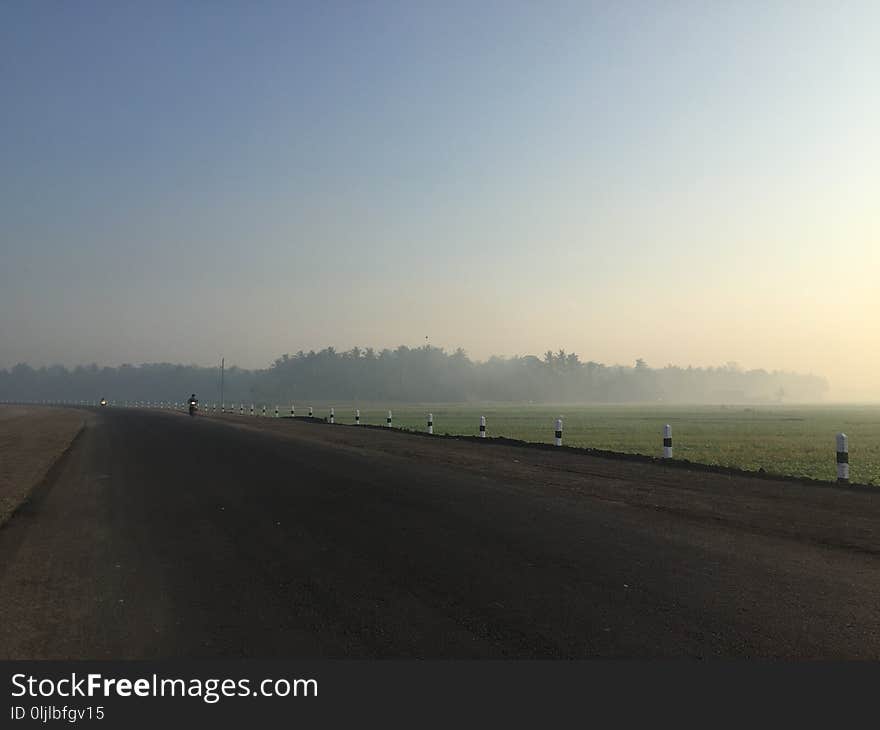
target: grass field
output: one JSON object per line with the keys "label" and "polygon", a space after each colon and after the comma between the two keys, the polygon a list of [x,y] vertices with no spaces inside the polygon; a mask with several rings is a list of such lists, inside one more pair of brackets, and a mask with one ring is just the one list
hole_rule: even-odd
{"label": "grass field", "polygon": [[[555,418],[564,417],[564,444],[659,456],[662,450],[662,427],[667,423],[672,425],[676,458],[787,475],[835,480],[835,435],[842,430],[849,436],[851,481],[880,485],[880,406],[679,406],[675,405],[561,406],[506,404],[410,404],[392,406],[394,427],[424,430],[428,411],[433,413],[435,434],[477,435],[480,415],[487,417],[487,435],[508,437],[530,441],[552,443]],[[313,403],[316,417],[327,417],[331,405],[335,406],[336,423],[354,423],[354,403]],[[384,425],[388,407],[361,404],[361,423]],[[308,403],[297,404],[297,415],[307,415]],[[280,407],[283,415],[289,414],[290,404]]]}

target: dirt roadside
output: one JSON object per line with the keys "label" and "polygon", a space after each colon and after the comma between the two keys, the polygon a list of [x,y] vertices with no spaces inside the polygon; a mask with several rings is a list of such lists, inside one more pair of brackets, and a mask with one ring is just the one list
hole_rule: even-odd
{"label": "dirt roadside", "polygon": [[425,437],[404,432],[328,424],[301,419],[280,419],[232,415],[207,416],[242,428],[264,430],[283,436],[384,457],[390,456],[458,467],[487,477],[504,479],[510,487],[573,499],[598,499],[636,508],[670,514],[693,521],[873,554],[880,554],[880,491],[865,490],[711,472],[653,463],[590,456],[565,450],[523,448],[499,443]]}
{"label": "dirt roadside", "polygon": [[33,488],[43,480],[55,462],[69,447],[85,423],[86,415],[84,411],[37,406],[0,406],[0,527],[4,524],[27,498]]}

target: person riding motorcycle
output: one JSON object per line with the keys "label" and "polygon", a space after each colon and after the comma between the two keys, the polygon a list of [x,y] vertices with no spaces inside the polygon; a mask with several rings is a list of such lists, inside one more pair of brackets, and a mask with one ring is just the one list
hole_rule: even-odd
{"label": "person riding motorcycle", "polygon": [[189,408],[189,415],[194,416],[196,411],[198,407],[198,400],[196,397],[195,393],[192,393],[190,397],[188,402]]}

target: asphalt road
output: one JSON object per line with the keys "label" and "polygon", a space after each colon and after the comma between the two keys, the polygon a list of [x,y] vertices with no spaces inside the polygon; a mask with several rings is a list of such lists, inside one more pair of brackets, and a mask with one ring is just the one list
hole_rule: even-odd
{"label": "asphalt road", "polygon": [[[384,439],[431,440],[379,433],[358,444],[316,440],[314,433],[352,433],[352,429],[305,423],[275,423],[270,431],[171,413],[114,409],[93,412],[75,444],[27,503],[0,532],[0,658],[341,657],[503,658],[512,657],[880,657],[880,547],[871,526],[880,506],[873,495],[819,494],[823,507],[799,504],[790,487],[743,485],[740,498],[730,477],[704,476],[696,487],[687,474],[646,464],[624,465],[578,456],[588,471],[568,476],[585,489],[561,488],[534,476],[550,471],[507,456],[504,469],[480,465],[485,446],[433,441],[422,452],[396,455],[369,444]],[[432,454],[455,448],[468,463],[454,464]]]}

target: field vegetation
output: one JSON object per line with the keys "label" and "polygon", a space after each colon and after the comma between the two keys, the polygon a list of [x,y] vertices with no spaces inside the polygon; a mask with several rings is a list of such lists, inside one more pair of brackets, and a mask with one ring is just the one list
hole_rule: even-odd
{"label": "field vegetation", "polygon": [[[662,431],[664,423],[672,424],[675,457],[697,462],[827,480],[836,479],[835,434],[841,431],[848,434],[852,482],[880,484],[880,406],[766,406],[603,405],[487,404],[407,404],[392,406],[393,427],[425,431],[427,413],[433,413],[435,434],[478,435],[480,415],[487,416],[487,436],[501,436],[535,442],[553,443],[555,418],[563,417],[565,445],[658,456],[662,453]],[[361,404],[320,402],[311,404],[317,417],[326,417],[332,404],[337,423],[354,423],[354,409],[360,407],[362,424],[385,425],[388,407],[372,403]],[[309,402],[297,403],[297,415],[306,415]],[[290,403],[282,405],[282,414],[289,414]]]}

